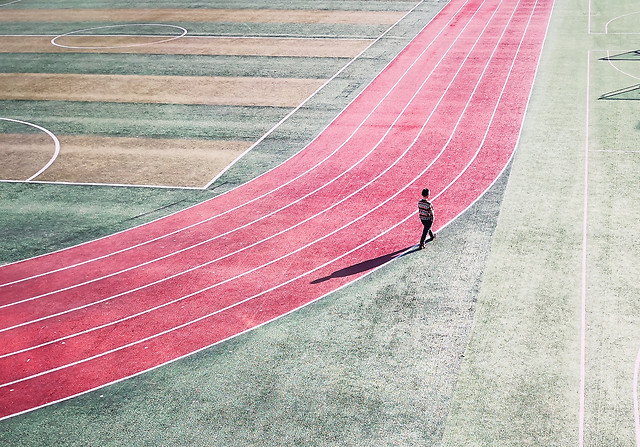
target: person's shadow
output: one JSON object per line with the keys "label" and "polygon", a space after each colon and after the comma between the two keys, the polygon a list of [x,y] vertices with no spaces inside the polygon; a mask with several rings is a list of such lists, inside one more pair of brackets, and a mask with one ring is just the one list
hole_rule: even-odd
{"label": "person's shadow", "polygon": [[376,258],[367,260],[344,268],[333,272],[331,275],[316,279],[310,283],[313,284],[318,284],[327,281],[331,279],[350,276],[370,270],[380,266],[388,262],[397,257],[405,255],[419,250],[417,246],[410,246]]}

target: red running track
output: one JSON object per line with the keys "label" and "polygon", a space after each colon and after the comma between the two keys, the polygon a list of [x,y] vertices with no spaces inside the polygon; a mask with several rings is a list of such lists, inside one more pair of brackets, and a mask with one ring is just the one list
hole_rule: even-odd
{"label": "red running track", "polygon": [[102,239],[0,268],[0,419],[38,408],[140,373],[201,350],[300,308],[351,282],[410,249],[422,232],[415,205],[423,186],[432,189],[437,216],[436,230],[448,224],[476,201],[504,170],[516,147],[553,4],[552,0],[452,0],[341,114],[308,147],[278,167],[235,190],[168,217]]}

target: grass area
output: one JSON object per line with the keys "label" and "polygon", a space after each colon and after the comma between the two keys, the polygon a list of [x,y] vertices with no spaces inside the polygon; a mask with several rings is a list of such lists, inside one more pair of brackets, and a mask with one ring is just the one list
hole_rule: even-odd
{"label": "grass area", "polygon": [[160,55],[112,54],[76,54],[0,53],[0,73],[56,73],[182,76],[225,76],[234,77],[238,76],[255,77],[327,79],[331,77],[347,63],[349,59],[337,58],[274,57],[265,57],[189,55]]}
{"label": "grass area", "polygon": [[[266,132],[289,112],[289,108],[267,107],[269,108],[170,104],[134,104],[120,103],[49,101],[1,101],[0,105],[8,111],[12,119],[35,122],[59,135],[88,135],[163,138],[230,139],[254,141]],[[28,126],[2,121],[0,125],[1,131],[9,133],[28,132],[33,133],[34,129]]]}
{"label": "grass area", "polygon": [[[603,48],[628,48],[629,36],[588,36],[588,18],[573,1],[557,1],[543,59],[505,197],[479,298],[475,326],[442,445],[500,446],[505,445],[559,446],[578,445],[580,420],[581,330],[586,330],[585,445],[633,445],[633,364],[636,357],[640,312],[631,296],[637,296],[638,285],[632,278],[638,266],[637,249],[639,238],[633,222],[638,220],[637,174],[638,152],[622,154],[593,152],[602,146],[618,150],[637,146],[637,117],[630,114],[637,103],[598,100],[599,93],[625,84],[617,72],[606,68],[606,62],[596,60],[595,54]],[[586,327],[581,325],[585,161],[589,157],[587,246]],[[611,2],[595,1],[592,25],[602,24],[623,10],[634,11],[630,1],[616,12],[607,10]]]}
{"label": "grass area", "polygon": [[126,188],[11,183],[1,183],[0,188],[0,238],[2,246],[0,263],[11,262],[45,253],[103,236],[134,226],[141,224],[207,199],[214,195],[209,191],[198,191],[178,189]]}

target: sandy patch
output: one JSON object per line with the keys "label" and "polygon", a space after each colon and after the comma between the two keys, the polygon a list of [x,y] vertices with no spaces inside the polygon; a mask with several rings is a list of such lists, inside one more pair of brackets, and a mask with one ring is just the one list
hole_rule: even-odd
{"label": "sandy patch", "polygon": [[45,134],[8,134],[0,133],[0,180],[18,180],[23,181],[28,179],[38,172],[49,162],[55,151],[55,145],[51,138]]}
{"label": "sandy patch", "polygon": [[[219,55],[262,56],[319,57],[339,57],[352,58],[358,55],[370,44],[372,40],[330,39],[232,38],[211,38],[186,36],[172,41],[159,43],[157,37],[133,36],[85,36],[69,35],[57,39],[56,44],[74,47],[101,47],[97,49],[69,49],[51,45],[51,37],[43,36],[0,36],[0,52],[9,53],[61,53],[78,52],[113,53],[158,54]],[[123,48],[106,48],[118,46]]]}
{"label": "sandy patch", "polygon": [[216,175],[243,152],[251,146],[252,142],[240,141],[224,141],[103,137],[85,136],[59,136],[61,147],[59,156],[49,169],[34,180],[64,182],[170,186],[195,187],[203,187]]}
{"label": "sandy patch", "polygon": [[390,25],[396,23],[406,12],[298,10],[200,9],[48,9],[14,10],[5,8],[0,15],[0,22],[124,22],[147,23],[190,22],[263,23],[290,23],[311,24],[315,23],[330,24],[375,24]]}
{"label": "sandy patch", "polygon": [[295,107],[300,104],[323,84],[324,80],[292,79],[173,76],[80,75],[76,74],[41,74],[37,73],[17,74],[0,74],[0,100],[46,100],[139,103],[193,104],[251,106]]}

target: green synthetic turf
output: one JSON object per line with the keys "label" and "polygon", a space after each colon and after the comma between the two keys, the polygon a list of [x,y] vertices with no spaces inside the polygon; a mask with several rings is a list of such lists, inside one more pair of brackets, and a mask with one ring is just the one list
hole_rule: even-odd
{"label": "green synthetic turf", "polygon": [[[89,135],[156,138],[225,139],[255,141],[272,127],[290,111],[291,109],[275,107],[247,107],[165,104],[142,104],[52,101],[0,101],[4,117],[38,124],[59,135]],[[22,132],[33,133],[38,131],[32,127],[4,121],[0,121],[0,128],[5,132]]]}
{"label": "green synthetic turf", "polygon": [[212,192],[174,189],[134,188],[116,188],[110,187],[30,184],[18,183],[2,183],[0,187],[0,232],[2,263],[12,262],[78,244],[94,238],[105,236],[124,229],[141,224],[207,199],[213,196]]}
{"label": "green synthetic turf", "polygon": [[[637,304],[638,242],[638,171],[639,163],[637,102],[598,99],[601,94],[635,82],[600,58],[608,50],[633,51],[633,38],[627,35],[587,35],[588,17],[583,13],[587,2],[557,1],[536,84],[506,193],[480,294],[474,331],[443,441],[443,446],[563,446],[579,444],[583,228],[585,189],[585,163],[588,157],[586,308],[586,374],[584,432],[584,446],[611,446],[634,445],[633,382],[634,362],[639,349],[640,310]],[[603,32],[605,22],[638,6],[631,2],[592,1],[591,32]],[[631,73],[640,74],[640,66],[625,65]]]}
{"label": "green synthetic turf", "polygon": [[285,57],[183,55],[121,54],[88,54],[76,53],[68,54],[46,53],[0,53],[0,72],[5,73],[113,74],[122,75],[177,76],[211,76],[328,79],[347,63],[350,59],[338,58]]}

